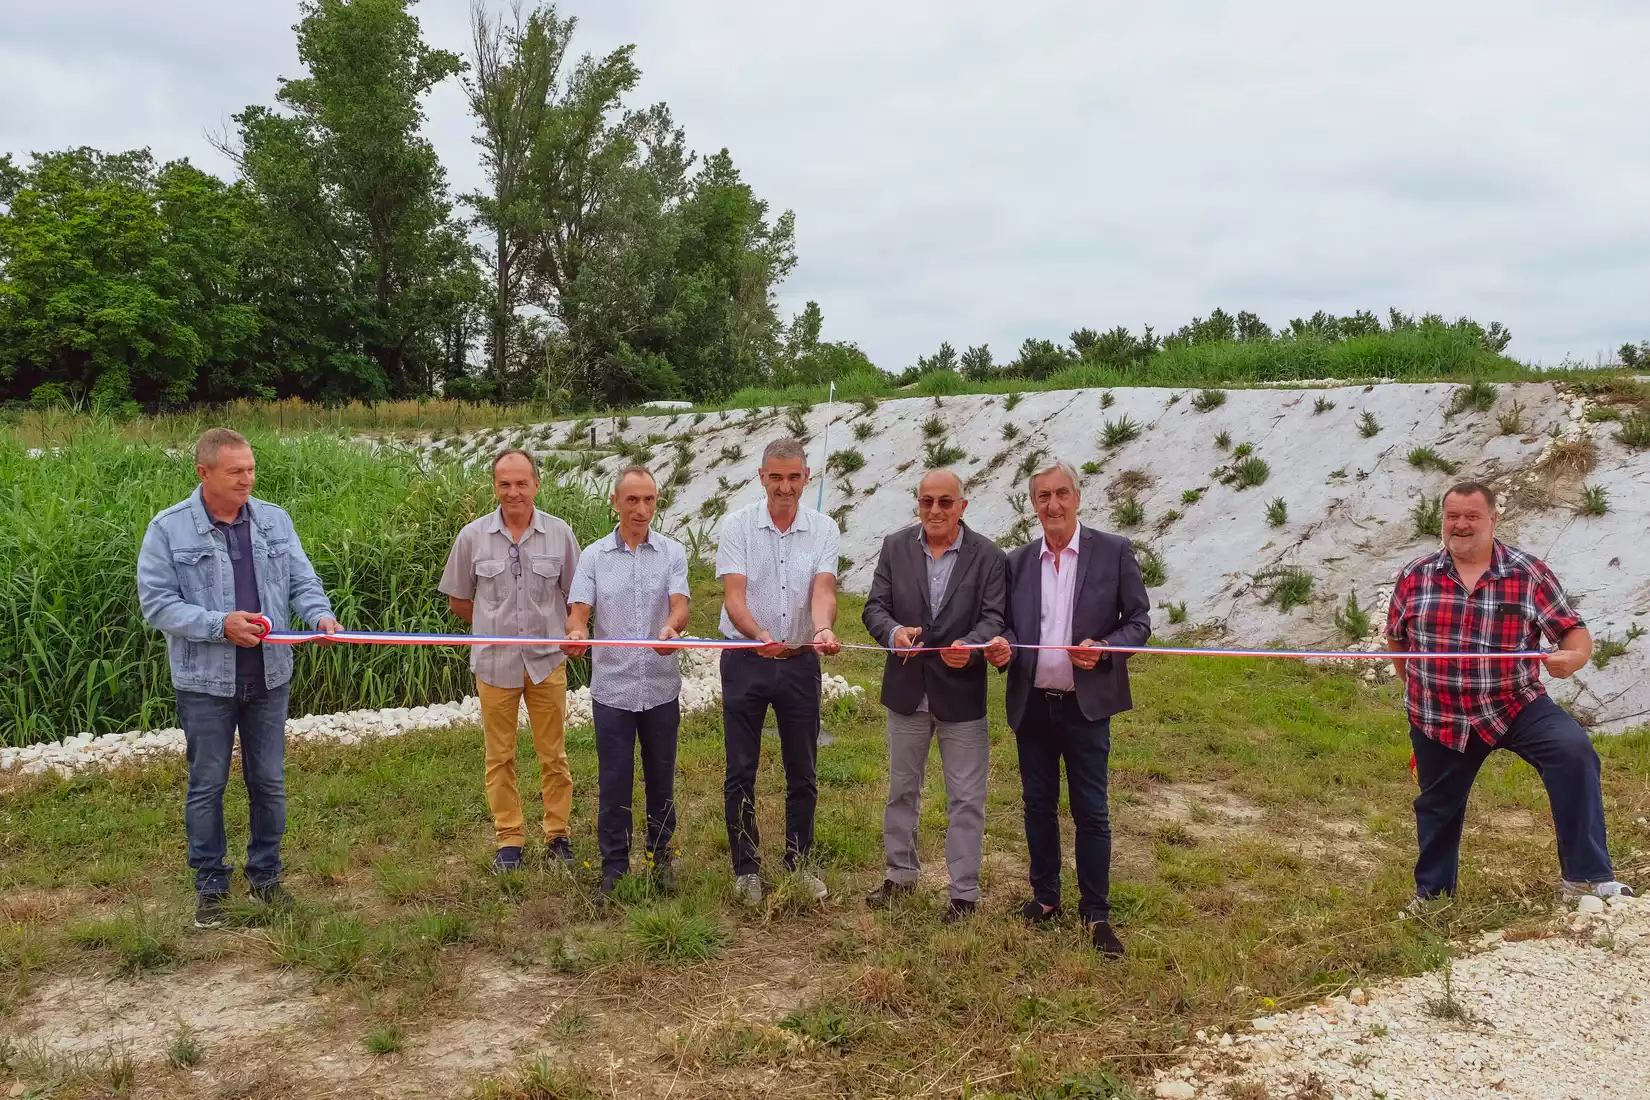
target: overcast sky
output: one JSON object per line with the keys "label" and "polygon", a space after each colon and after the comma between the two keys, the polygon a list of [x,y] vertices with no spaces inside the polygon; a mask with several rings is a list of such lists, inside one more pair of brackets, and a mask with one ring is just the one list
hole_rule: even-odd
{"label": "overcast sky", "polygon": [[[1637,0],[1394,0],[1378,5],[1292,0],[1070,3],[861,0],[581,0],[560,9],[580,15],[579,47],[598,52],[631,41],[642,69],[641,100],[668,102],[696,150],[726,148],[762,198],[797,215],[800,264],[779,295],[786,314],[818,299],[829,339],[856,340],[881,367],[898,370],[939,345],[989,343],[1001,362],[1029,335],[1063,339],[1074,327],[1154,324],[1160,332],[1217,307],[1252,310],[1274,325],[1313,311],[1398,308],[1505,321],[1514,333],[1510,353],[1532,363],[1586,358],[1650,336],[1650,5]],[[57,0],[0,3],[0,151],[143,147],[229,174],[205,138],[246,104],[272,102],[278,75],[299,75],[289,0]],[[457,192],[482,186],[461,90],[453,81],[430,97],[428,130]],[[415,7],[430,42],[462,53],[468,47],[467,0],[425,0]]]}

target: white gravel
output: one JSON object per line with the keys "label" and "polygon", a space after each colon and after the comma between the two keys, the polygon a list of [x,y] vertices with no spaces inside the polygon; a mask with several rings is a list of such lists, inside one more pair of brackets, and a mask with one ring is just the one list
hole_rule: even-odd
{"label": "white gravel", "polygon": [[1201,1033],[1185,1064],[1160,1073],[1149,1090],[1159,1098],[1269,1097],[1308,1100],[1400,1100],[1528,1097],[1552,1100],[1638,1100],[1650,1094],[1650,905],[1643,899],[1584,900],[1544,937],[1507,943],[1499,932],[1489,933],[1450,969],[1454,1000],[1466,1013],[1460,1020],[1438,1017],[1444,983],[1442,971],[1329,998],[1312,1008],[1253,1020],[1246,1032],[1225,1035]]}
{"label": "white gravel", "polygon": [[[13,771],[25,775],[37,775],[52,771],[64,775],[91,768],[104,768],[185,752],[183,730],[169,728],[147,731],[136,730],[97,736],[85,732],[61,741],[0,749],[0,772]],[[419,730],[479,724],[481,715],[478,697],[468,696],[459,701],[406,708],[372,709],[288,719],[286,731],[290,741],[330,741],[347,744]],[[683,679],[680,701],[685,712],[719,705],[721,687],[715,650],[682,650]],[[593,720],[589,689],[582,687],[568,693],[567,728],[586,726]],[[864,689],[835,674],[822,674],[823,699],[862,695]],[[520,720],[526,722],[525,705]]]}

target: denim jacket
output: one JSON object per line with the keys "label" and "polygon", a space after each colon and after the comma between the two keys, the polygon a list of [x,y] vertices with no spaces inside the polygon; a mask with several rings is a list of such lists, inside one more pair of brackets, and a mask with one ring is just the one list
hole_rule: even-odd
{"label": "denim jacket", "polygon": [[[234,608],[234,581],[226,534],[213,526],[198,488],[189,498],[158,513],[147,527],[138,557],[137,588],[144,621],[165,634],[174,688],[230,698],[236,691],[236,646],[225,638],[224,619]],[[324,618],[334,617],[332,607],[312,566],[303,551],[290,516],[283,509],[254,497],[248,501],[254,566],[261,607],[279,630],[290,626],[290,607],[313,629]],[[290,647],[270,644],[264,654],[265,684],[270,690],[289,682],[294,660]]]}

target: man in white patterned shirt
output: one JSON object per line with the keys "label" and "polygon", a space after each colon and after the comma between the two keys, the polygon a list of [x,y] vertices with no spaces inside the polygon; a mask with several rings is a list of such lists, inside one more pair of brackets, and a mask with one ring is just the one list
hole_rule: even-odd
{"label": "man in white patterned shirt", "polygon": [[[622,876],[628,872],[634,816],[634,758],[640,742],[646,813],[646,848],[656,884],[668,893],[674,886],[670,847],[676,823],[673,789],[680,714],[681,675],[677,650],[670,648],[594,647],[590,685],[598,760],[599,793],[596,831],[602,858],[601,898],[611,900]],[[591,614],[595,612],[598,638],[675,639],[687,624],[690,610],[687,555],[682,545],[650,528],[659,500],[655,478],[645,467],[633,466],[620,472],[610,500],[620,520],[614,531],[583,550],[570,588],[567,638],[588,639]],[[591,647],[572,645],[563,648],[572,657]]]}
{"label": "man in white patterned shirt", "polygon": [[737,890],[744,903],[757,905],[762,899],[754,793],[767,708],[774,709],[786,779],[785,861],[818,900],[828,895],[825,883],[802,867],[812,846],[817,792],[816,767],[820,712],[820,653],[833,654],[841,649],[834,633],[839,533],[834,520],[800,505],[809,474],[803,446],[786,437],[766,446],[759,474],[767,498],[729,515],[720,530],[716,574],[725,583],[721,630],[726,638],[762,641],[761,647],[724,650],[720,661],[726,758],[725,813]]}

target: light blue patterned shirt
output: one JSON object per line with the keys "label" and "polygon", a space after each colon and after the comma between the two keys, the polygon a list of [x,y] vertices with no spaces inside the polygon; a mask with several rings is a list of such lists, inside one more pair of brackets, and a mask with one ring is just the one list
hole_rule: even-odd
{"label": "light blue patterned shirt", "polygon": [[[668,622],[671,595],[689,596],[687,555],[681,544],[652,529],[634,551],[625,544],[617,529],[583,550],[568,594],[568,604],[583,603],[593,607],[591,638],[657,638]],[[592,647],[591,696],[596,702],[615,709],[638,712],[664,704],[679,696],[682,678],[677,654],[660,655],[649,648]]]}

